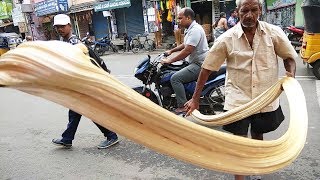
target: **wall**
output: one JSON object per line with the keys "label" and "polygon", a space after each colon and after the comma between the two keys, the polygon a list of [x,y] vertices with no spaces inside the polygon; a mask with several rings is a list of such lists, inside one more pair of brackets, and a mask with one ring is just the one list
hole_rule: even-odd
{"label": "wall", "polygon": [[281,8],[268,11],[267,10],[266,20],[267,22],[278,26],[283,28],[284,27],[291,26],[289,25],[294,25],[295,19],[294,14],[295,16],[295,5],[291,5],[293,6],[289,6]]}
{"label": "wall", "polygon": [[303,0],[297,0],[296,8],[295,17],[295,26],[304,26],[304,20],[302,12],[301,7]]}
{"label": "wall", "polygon": [[44,28],[40,22],[42,21],[42,18],[37,17],[33,12],[32,15],[33,24],[30,25],[30,24],[27,25],[28,29],[28,33],[26,34],[32,35],[35,41],[36,40],[47,40],[47,39],[44,33],[45,29]]}

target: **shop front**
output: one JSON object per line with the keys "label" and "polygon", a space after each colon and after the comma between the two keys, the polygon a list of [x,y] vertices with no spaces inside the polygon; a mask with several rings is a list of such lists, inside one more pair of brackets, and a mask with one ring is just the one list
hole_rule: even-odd
{"label": "shop front", "polygon": [[142,4],[142,0],[131,0],[131,6],[127,8],[123,8],[115,9],[116,18],[116,22],[118,29],[118,34],[120,37],[125,33],[129,35],[127,36],[134,36],[138,34],[142,34],[145,32],[144,23],[143,11]]}
{"label": "shop front", "polygon": [[[142,34],[145,32],[144,25],[142,6],[142,0],[112,0],[108,1],[104,1],[94,5],[94,21],[93,26],[96,33],[96,37],[102,37],[109,34],[109,37],[122,37],[124,33],[128,34],[130,36],[134,36],[138,34]],[[101,18],[101,16],[104,13],[105,18]]]}
{"label": "shop front", "polygon": [[195,18],[198,23],[203,26],[209,41],[211,38],[211,25],[219,15],[220,11],[220,7],[219,0],[158,0],[148,0],[146,3],[148,19],[149,32],[156,32],[156,38],[158,33],[162,35],[161,39],[167,44],[171,44],[175,42],[178,46],[183,40],[183,29],[178,28],[178,21],[177,17],[178,13],[182,8],[187,7],[191,7],[195,13],[196,17]]}
{"label": "shop front", "polygon": [[92,28],[93,24],[92,20],[93,18],[93,5],[94,1],[89,1],[91,2],[87,2],[78,4],[77,3],[73,4],[70,8],[70,15],[74,21],[74,26],[75,34],[81,39],[87,35],[88,32],[90,35],[90,36],[94,37],[94,32]]}
{"label": "shop front", "polygon": [[212,11],[213,1],[202,0],[198,0],[196,1],[191,1],[191,7],[194,11],[196,15],[196,22],[203,26],[204,31],[205,29],[206,36],[208,41],[212,41],[212,23],[216,20],[212,20],[215,18],[213,17],[212,16]]}

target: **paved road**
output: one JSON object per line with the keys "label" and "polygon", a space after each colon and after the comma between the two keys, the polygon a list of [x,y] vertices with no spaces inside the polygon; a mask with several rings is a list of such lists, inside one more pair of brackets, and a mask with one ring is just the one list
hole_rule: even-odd
{"label": "paved road", "polygon": [[[102,135],[89,119],[84,118],[81,122],[72,149],[68,150],[55,147],[50,143],[51,139],[59,137],[66,125],[67,117],[67,109],[61,106],[37,97],[32,96],[10,89],[0,89],[0,179],[120,179],[179,179],[183,180],[204,179],[232,179],[233,175],[207,170],[160,154],[133,142],[121,136],[121,142],[117,145],[105,150],[98,150],[95,146],[103,139]],[[263,176],[264,179],[274,180],[283,179],[320,179],[320,133],[319,112],[320,82],[313,77],[311,72],[298,61],[297,77],[305,93],[309,114],[309,125],[307,141],[303,150],[297,159],[289,166],[275,173]],[[130,87],[140,85],[139,81],[132,77],[134,67],[145,55],[133,55],[130,53],[105,56],[106,63],[112,69],[112,74]],[[281,103],[287,118],[278,130],[266,135],[266,139],[274,139],[282,135],[287,130],[289,116],[287,100],[282,95]]]}

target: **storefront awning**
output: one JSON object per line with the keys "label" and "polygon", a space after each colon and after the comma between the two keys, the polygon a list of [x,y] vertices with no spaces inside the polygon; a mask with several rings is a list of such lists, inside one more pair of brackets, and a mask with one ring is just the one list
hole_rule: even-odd
{"label": "storefront awning", "polygon": [[85,11],[92,10],[93,8],[93,3],[96,3],[94,2],[86,2],[88,3],[83,3],[75,5],[72,5],[69,9],[69,13],[75,13]]}
{"label": "storefront awning", "polygon": [[130,0],[111,0],[109,1],[100,2],[100,3],[94,5],[94,10],[95,12],[104,11],[115,9],[127,7],[130,7],[131,5],[131,4]]}

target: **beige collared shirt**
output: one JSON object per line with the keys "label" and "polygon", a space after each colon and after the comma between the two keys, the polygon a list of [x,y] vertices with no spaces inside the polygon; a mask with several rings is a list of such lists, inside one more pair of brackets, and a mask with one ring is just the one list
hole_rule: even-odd
{"label": "beige collared shirt", "polygon": [[[227,72],[226,87],[225,92],[226,94],[224,110],[229,110],[242,105],[250,101],[259,95],[272,85],[278,81],[278,56],[283,59],[286,59],[290,57],[294,59],[297,55],[297,54],[283,31],[279,27],[260,21],[254,37],[252,47],[252,49],[243,31],[240,22],[235,26],[223,34],[217,39],[207,55],[202,67],[209,70],[218,71],[221,65],[226,61],[227,67]],[[261,110],[261,112],[268,112],[276,110],[279,105],[279,98],[268,106]]]}

